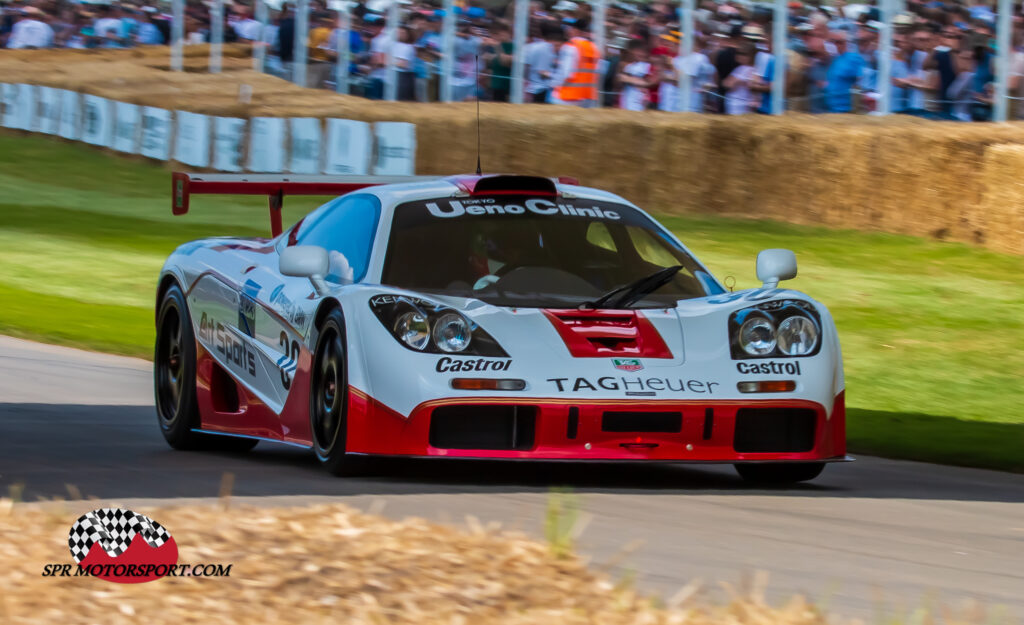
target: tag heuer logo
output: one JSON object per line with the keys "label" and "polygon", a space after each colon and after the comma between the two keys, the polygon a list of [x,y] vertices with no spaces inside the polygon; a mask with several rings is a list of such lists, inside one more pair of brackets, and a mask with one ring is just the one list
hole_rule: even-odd
{"label": "tag heuer logo", "polygon": [[620,370],[629,371],[638,371],[644,368],[639,359],[613,359],[612,361],[615,368]]}

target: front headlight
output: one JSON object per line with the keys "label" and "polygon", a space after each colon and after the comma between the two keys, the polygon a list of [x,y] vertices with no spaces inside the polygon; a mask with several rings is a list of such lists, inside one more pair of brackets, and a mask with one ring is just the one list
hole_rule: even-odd
{"label": "front headlight", "polygon": [[451,353],[464,351],[470,344],[472,337],[471,330],[466,319],[457,313],[449,312],[441,315],[434,323],[432,335],[435,344],[443,351]]}
{"label": "front headlight", "polygon": [[747,353],[754,356],[763,356],[771,353],[777,345],[775,329],[770,320],[765,317],[757,316],[752,316],[743,323],[739,331],[739,345]]}
{"label": "front headlight", "polygon": [[732,359],[736,360],[756,358],[807,357],[817,354],[821,346],[821,330],[820,315],[813,304],[804,300],[787,299],[768,301],[731,313],[728,326]]}
{"label": "front headlight", "polygon": [[779,351],[788,356],[802,356],[810,354],[817,346],[819,337],[818,328],[812,320],[802,315],[794,315],[783,320],[779,325],[777,333],[777,340]]}
{"label": "front headlight", "polygon": [[400,314],[395,322],[394,331],[395,335],[404,343],[414,349],[421,351],[427,346],[430,338],[430,329],[425,315],[417,311],[410,311]]}
{"label": "front headlight", "polygon": [[508,354],[485,330],[450,307],[423,299],[401,295],[382,294],[370,298],[369,304],[374,314],[402,346],[415,351],[438,354],[456,354],[508,358]]}

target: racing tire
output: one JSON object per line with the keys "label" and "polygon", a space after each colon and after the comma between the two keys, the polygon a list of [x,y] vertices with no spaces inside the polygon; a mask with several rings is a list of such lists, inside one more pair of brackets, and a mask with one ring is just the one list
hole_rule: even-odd
{"label": "racing tire", "polygon": [[320,462],[333,476],[352,476],[363,473],[366,459],[346,453],[348,388],[347,379],[347,363],[345,325],[342,312],[338,307],[327,314],[319,329],[310,378],[310,425],[313,451]]}
{"label": "racing tire", "polygon": [[752,483],[776,485],[792,484],[811,480],[820,475],[824,468],[825,463],[774,463],[734,464],[735,469],[744,480]]}
{"label": "racing tire", "polygon": [[201,424],[196,397],[196,343],[191,320],[184,295],[178,285],[174,284],[169,288],[160,304],[154,353],[154,397],[159,426],[166,441],[172,448],[182,450],[213,450],[231,452],[242,452],[250,450],[257,444],[258,440],[226,436],[206,435],[192,430]]}

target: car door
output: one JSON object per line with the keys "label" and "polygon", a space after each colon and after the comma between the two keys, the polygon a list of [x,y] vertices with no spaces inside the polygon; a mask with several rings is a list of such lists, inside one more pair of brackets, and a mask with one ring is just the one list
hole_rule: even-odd
{"label": "car door", "polygon": [[[282,276],[276,264],[258,267],[247,280],[242,295],[251,297],[260,304],[256,311],[256,337],[276,373],[267,383],[282,405],[287,401],[300,355],[312,348],[306,346],[313,322],[313,317],[321,300],[308,279]],[[325,279],[329,286],[341,286],[361,281],[365,275],[380,214],[380,202],[374,195],[356,194],[336,199],[324,205],[299,222],[279,240],[274,257],[277,264],[280,251],[289,245],[316,245],[327,250],[331,267]]]}

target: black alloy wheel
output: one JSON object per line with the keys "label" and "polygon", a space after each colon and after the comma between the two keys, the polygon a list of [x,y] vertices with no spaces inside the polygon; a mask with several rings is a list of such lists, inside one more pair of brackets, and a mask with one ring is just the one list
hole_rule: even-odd
{"label": "black alloy wheel", "polygon": [[348,390],[347,377],[344,318],[340,309],[333,309],[326,317],[319,330],[310,383],[310,421],[314,452],[322,464],[334,475],[353,475],[361,472],[364,464],[363,458],[346,453],[346,438]]}

